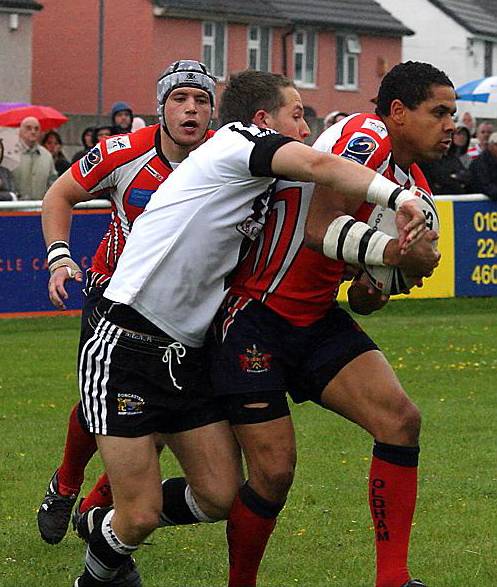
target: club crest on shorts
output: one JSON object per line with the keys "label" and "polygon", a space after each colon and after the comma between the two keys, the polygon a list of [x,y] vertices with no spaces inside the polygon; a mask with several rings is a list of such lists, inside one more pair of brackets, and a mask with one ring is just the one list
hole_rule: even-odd
{"label": "club crest on shorts", "polygon": [[133,394],[119,393],[117,397],[117,411],[119,416],[130,416],[139,415],[143,413],[144,402],[143,398],[137,395]]}
{"label": "club crest on shorts", "polygon": [[272,355],[269,353],[263,353],[258,350],[255,343],[251,348],[247,348],[244,354],[239,355],[240,365],[242,370],[248,373],[260,373],[269,371],[271,367],[271,361]]}

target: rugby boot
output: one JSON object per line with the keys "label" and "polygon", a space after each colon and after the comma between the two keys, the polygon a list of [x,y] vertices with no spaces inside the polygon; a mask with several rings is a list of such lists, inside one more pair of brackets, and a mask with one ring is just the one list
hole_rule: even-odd
{"label": "rugby boot", "polygon": [[427,587],[421,580],[417,579],[412,579],[402,585],[401,587]]}
{"label": "rugby boot", "polygon": [[43,540],[49,544],[57,544],[62,540],[66,533],[70,522],[72,509],[77,499],[77,494],[66,496],[60,495],[58,491],[58,471],[54,472],[41,505],[37,513],[37,519],[39,531]]}
{"label": "rugby boot", "polygon": [[89,542],[89,538],[92,531],[96,524],[101,524],[104,517],[113,507],[104,507],[106,508],[94,507],[83,513],[80,512],[80,507],[83,500],[82,498],[74,512],[72,518],[72,525],[78,536],[87,543]]}

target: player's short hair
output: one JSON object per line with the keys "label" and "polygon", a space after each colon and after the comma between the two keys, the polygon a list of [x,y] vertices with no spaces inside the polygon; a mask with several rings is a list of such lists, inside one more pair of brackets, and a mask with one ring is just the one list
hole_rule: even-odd
{"label": "player's short hair", "polygon": [[219,109],[219,118],[222,126],[230,122],[239,121],[247,125],[251,124],[254,114],[259,110],[264,110],[270,113],[274,112],[283,106],[284,100],[281,89],[289,87],[295,87],[294,83],[284,75],[252,70],[247,70],[231,75],[224,91],[221,97]]}
{"label": "player's short hair", "polygon": [[420,104],[432,96],[432,86],[437,85],[448,86],[454,88],[453,84],[446,74],[432,65],[427,63],[408,61],[395,66],[386,74],[381,83],[376,101],[376,113],[379,115],[389,116],[391,105],[395,99],[399,99],[406,107],[412,110],[416,109]]}

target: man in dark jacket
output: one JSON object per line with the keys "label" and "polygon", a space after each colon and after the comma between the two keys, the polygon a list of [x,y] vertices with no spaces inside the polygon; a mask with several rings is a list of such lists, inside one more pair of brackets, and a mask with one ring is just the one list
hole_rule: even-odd
{"label": "man in dark jacket", "polygon": [[111,111],[112,130],[112,134],[123,134],[131,132],[133,119],[133,112],[131,107],[124,100],[113,103]]}
{"label": "man in dark jacket", "polygon": [[470,165],[471,181],[471,188],[473,192],[482,193],[486,195],[492,200],[497,201],[497,131],[490,135],[488,146]]}

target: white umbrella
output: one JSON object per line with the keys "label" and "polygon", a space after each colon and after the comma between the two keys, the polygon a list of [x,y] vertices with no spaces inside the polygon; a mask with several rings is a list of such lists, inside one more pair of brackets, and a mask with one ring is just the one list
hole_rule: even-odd
{"label": "white umbrella", "polygon": [[479,79],[468,82],[456,88],[457,99],[463,101],[467,101],[483,103],[497,103],[497,76],[488,77]]}
{"label": "white umbrella", "polygon": [[2,140],[4,151],[4,157],[1,163],[2,166],[5,167],[11,171],[17,167],[20,161],[21,153],[19,143],[18,129],[14,128],[0,127],[0,140]]}

